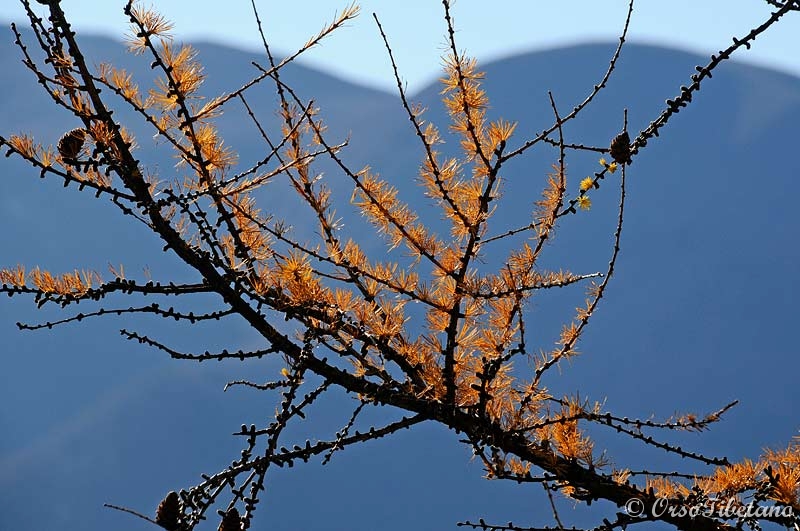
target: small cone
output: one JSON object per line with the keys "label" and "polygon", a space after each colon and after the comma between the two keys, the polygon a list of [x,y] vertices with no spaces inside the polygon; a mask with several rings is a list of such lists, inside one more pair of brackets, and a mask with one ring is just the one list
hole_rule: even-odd
{"label": "small cone", "polygon": [[170,491],[159,505],[156,512],[156,523],[169,531],[174,531],[178,529],[180,521],[180,506],[178,494],[174,491]]}
{"label": "small cone", "polygon": [[64,161],[74,163],[84,144],[86,136],[86,131],[80,128],[76,128],[64,134],[60,139],[57,146],[59,153]]}
{"label": "small cone", "polygon": [[610,147],[610,155],[617,163],[624,164],[630,164],[631,160],[630,151],[630,138],[627,132],[623,132],[616,136],[612,141]]}
{"label": "small cone", "polygon": [[241,519],[238,511],[234,506],[225,514],[219,527],[217,531],[241,531]]}

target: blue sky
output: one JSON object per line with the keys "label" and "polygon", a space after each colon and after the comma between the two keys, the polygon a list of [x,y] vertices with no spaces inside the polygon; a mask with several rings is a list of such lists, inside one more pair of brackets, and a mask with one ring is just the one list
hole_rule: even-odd
{"label": "blue sky", "polygon": [[[376,11],[388,33],[405,79],[412,90],[420,87],[437,76],[444,43],[444,31],[441,2],[431,0],[410,0],[402,2],[363,0],[360,18],[304,57],[305,62],[350,80],[391,90],[394,84],[385,54],[371,14]],[[574,0],[567,2],[546,2],[526,0],[507,0],[495,3],[461,0],[452,5],[460,47],[483,61],[525,51],[572,43],[616,38],[621,28],[627,4],[624,0]],[[770,7],[764,0],[671,0],[667,2],[638,0],[632,24],[631,37],[634,41],[669,45],[686,50],[712,53],[729,43],[731,35],[743,35],[769,15]],[[246,48],[256,48],[260,44],[249,0],[163,0],[150,3],[176,24],[176,36],[187,39],[202,38]],[[295,50],[348,3],[328,0],[295,0],[288,2],[256,0],[272,45],[281,52]],[[751,51],[739,56],[740,60],[770,66],[800,76],[800,56],[797,52],[796,35],[800,34],[800,13],[794,13],[757,42]],[[122,9],[125,0],[61,0],[76,28],[119,37],[127,28]],[[21,20],[24,9],[14,0],[4,0],[0,5],[0,20]]]}

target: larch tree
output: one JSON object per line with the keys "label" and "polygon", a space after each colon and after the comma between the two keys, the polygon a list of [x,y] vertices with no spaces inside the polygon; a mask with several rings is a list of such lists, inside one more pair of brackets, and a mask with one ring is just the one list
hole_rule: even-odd
{"label": "larch tree", "polygon": [[[184,352],[141,331],[123,330],[123,336],[177,359],[198,360],[282,357],[285,367],[269,383],[231,382],[275,394],[276,416],[268,425],[241,426],[242,451],[228,467],[202,476],[202,482],[170,492],[147,520],[170,531],[218,526],[225,531],[252,528],[270,470],[300,461],[330,458],[333,453],[429,421],[461,434],[491,479],[543,484],[545,493],[589,505],[601,499],[616,508],[608,514],[598,511],[598,529],[609,530],[657,521],[685,530],[759,529],[764,524],[798,528],[799,516],[800,442],[739,463],[691,452],[660,437],[664,432],[703,432],[735,404],[730,404],[707,416],[687,414],[663,420],[633,419],[575,395],[557,397],[545,384],[559,365],[577,355],[577,347],[614,275],[624,220],[627,173],[674,116],[690,104],[718,66],[800,7],[795,0],[770,0],[772,15],[697,68],[643,131],[629,131],[625,109],[619,109],[619,135],[585,144],[571,142],[564,130],[607,85],[624,45],[634,1],[606,73],[577,106],[563,110],[551,94],[552,125],[533,138],[516,139],[514,121],[488,119],[488,99],[476,61],[459,51],[449,0],[441,1],[446,40],[442,94],[450,122],[434,125],[406,95],[390,44],[378,18],[374,19],[396,77],[401,102],[421,148],[418,178],[422,193],[434,202],[450,233],[438,234],[430,221],[401,199],[395,186],[367,167],[352,167],[342,154],[348,142],[330,137],[315,103],[304,100],[281,76],[282,68],[359,14],[352,4],[294,54],[278,60],[263,37],[265,62],[250,82],[227,93],[203,97],[203,66],[195,50],[170,38],[171,24],[152,9],[129,1],[123,8],[131,23],[130,52],[151,63],[155,76],[151,90],[113,64],[89,65],[59,0],[36,0],[44,9],[23,0],[33,34],[29,43],[14,26],[21,59],[58,111],[73,115],[76,126],[51,147],[21,134],[0,137],[7,156],[22,158],[43,177],[55,178],[111,203],[132,222],[146,225],[197,279],[195,283],[129,278],[119,268],[108,277],[93,271],[56,272],[10,264],[0,271],[1,292],[70,311],[79,301],[97,306],[54,322],[18,325],[23,329],[44,328],[105,315],[140,313],[187,323],[242,318],[263,340],[263,349],[247,351],[234,344],[219,352]],[[599,188],[618,190],[618,214],[605,271],[584,273],[546,269],[539,264],[560,223],[580,223]],[[493,226],[493,217],[502,201],[502,176],[509,163],[537,148],[553,150],[553,163],[528,224],[516,227]],[[540,291],[570,286],[586,292],[585,302],[563,327],[554,349],[534,349],[526,337],[531,299]],[[286,429],[337,387],[358,399],[345,427],[325,440],[286,441]],[[631,471],[624,455],[607,455],[596,443],[592,430],[611,428],[618,436],[701,464],[705,472]],[[133,110],[178,160],[175,170],[156,172],[139,161],[137,141],[113,111],[121,106]],[[242,162],[216,129],[215,118],[227,110],[242,112],[266,146],[261,160]],[[278,219],[258,206],[257,191],[278,179],[287,183],[306,208],[295,220]],[[373,257],[348,232],[337,211],[351,208],[362,214],[382,236],[395,261]],[[249,93],[267,86],[276,94],[282,128],[270,131],[248,104]],[[324,158],[351,184],[351,204],[337,205],[316,164]],[[600,170],[575,183],[567,178],[567,158],[577,152],[596,152]],[[360,413],[380,406],[401,414],[383,425],[357,431]],[[192,313],[192,297],[212,294],[219,308],[207,313]],[[479,521],[460,524],[486,530],[543,529]],[[294,236],[291,224],[313,223],[316,242]],[[185,310],[165,309],[156,302],[166,297],[185,302]],[[456,138],[458,156],[446,155],[441,145]],[[111,305],[123,296],[135,301],[127,310]],[[511,249],[498,259],[496,249]],[[554,503],[555,521],[563,528]]]}

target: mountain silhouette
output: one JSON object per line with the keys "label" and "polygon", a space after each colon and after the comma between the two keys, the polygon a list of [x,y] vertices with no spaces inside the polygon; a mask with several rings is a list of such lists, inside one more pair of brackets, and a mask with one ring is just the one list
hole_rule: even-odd
{"label": "mountain silhouette", "polygon": [[[628,204],[617,273],[578,349],[584,354],[563,366],[545,382],[555,394],[579,392],[621,416],[666,418],[677,412],[708,413],[737,398],[741,405],[703,435],[668,435],[686,448],[737,459],[787,443],[796,432],[798,350],[792,334],[800,292],[795,204],[797,125],[800,121],[800,78],[729,61],[704,83],[693,104],[679,113],[628,169]],[[201,473],[217,471],[238,456],[244,442],[231,435],[242,423],[264,425],[274,414],[272,397],[239,387],[223,393],[225,383],[234,379],[267,380],[283,365],[280,359],[202,364],[166,359],[163,353],[123,340],[118,329],[138,330],[186,352],[260,346],[259,338],[240,321],[190,327],[159,319],[108,317],[36,332],[18,332],[15,322],[41,322],[71,316],[17,296],[0,304],[3,369],[0,374],[0,529],[152,529],[148,523],[102,507],[108,502],[152,513],[165,492],[198,483]],[[274,472],[252,529],[445,529],[466,518],[538,526],[549,511],[539,487],[487,481],[457,436],[431,424],[339,453],[324,468],[317,462]],[[149,270],[155,280],[197,281],[148,230],[105,200],[39,174],[11,156],[0,165],[0,266],[23,264],[63,272],[83,268],[100,271],[121,264],[132,279]],[[357,169],[367,164],[398,187],[401,196],[446,232],[435,209],[415,184],[423,153],[396,95],[365,88],[293,63],[283,75],[305,100],[314,99],[333,138],[350,141],[344,156]],[[554,122],[547,94],[551,90],[562,115],[583,99],[605,71],[614,46],[598,43],[523,54],[483,65],[492,116],[519,122],[511,148]],[[659,47],[628,44],[608,86],[565,132],[570,142],[605,146],[621,129],[625,108],[632,132],[646,127],[705,58]],[[33,133],[40,142],[51,144],[78,123],[49,100],[23,65],[10,32],[2,30],[0,58],[0,134]],[[614,176],[593,193],[593,209],[564,219],[543,258],[547,266],[581,272],[603,271],[610,255],[618,197]],[[492,221],[493,234],[526,224],[558,152],[539,146],[503,169],[503,201]],[[203,91],[208,96],[235,90],[256,73],[251,61],[266,63],[262,56],[203,42],[195,44],[208,76]],[[533,297],[529,343],[548,350],[584,296],[581,287],[547,292]],[[627,467],[703,470],[604,431],[596,432],[597,445],[629,460]],[[352,187],[328,161],[320,163],[347,227],[375,253],[386,253],[380,238],[348,204]],[[164,180],[181,177],[172,157],[136,115],[120,106],[116,116],[133,130],[142,146],[137,155]],[[317,403],[307,423],[291,432],[298,438],[328,437],[346,423],[353,399],[333,391],[329,404]],[[230,111],[218,120],[225,142],[237,150],[243,168],[267,151],[253,125]],[[128,54],[120,43],[97,37],[80,39],[92,62],[109,61],[134,73],[136,79],[153,79],[148,60]],[[296,216],[302,210],[285,185],[276,182],[258,191],[263,210],[290,219],[300,237],[314,237],[313,220]],[[438,82],[408,97],[428,108],[425,117],[447,130]],[[268,130],[278,130],[272,84],[247,94]],[[572,194],[582,178],[599,169],[596,153],[572,155],[567,170]],[[588,523],[585,511],[565,502],[566,525]],[[396,414],[381,408],[369,417],[377,423]],[[218,300],[197,296],[197,308],[212,307]],[[117,297],[105,305],[126,308],[133,302]],[[448,135],[443,151],[454,153],[457,141]]]}

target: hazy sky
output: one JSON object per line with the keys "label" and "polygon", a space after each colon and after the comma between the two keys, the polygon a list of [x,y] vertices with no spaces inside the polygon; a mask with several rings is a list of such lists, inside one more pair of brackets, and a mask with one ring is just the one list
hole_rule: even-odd
{"label": "hazy sky", "polygon": [[[392,88],[394,81],[371,14],[377,12],[389,35],[404,77],[413,90],[437,76],[444,43],[444,28],[441,2],[434,0],[363,0],[359,19],[307,55],[305,62],[346,78],[374,86]],[[625,0],[585,0],[546,2],[539,0],[506,0],[493,3],[475,0],[459,0],[453,6],[460,47],[483,61],[527,50],[598,39],[615,39],[621,29],[627,5]],[[688,50],[711,53],[729,44],[731,36],[744,34],[767,18],[771,9],[764,0],[638,0],[633,18],[631,36],[634,41],[666,44]],[[176,36],[189,39],[204,38],[246,48],[258,47],[259,43],[250,0],[146,0],[176,24]],[[277,50],[285,52],[296,49],[347,3],[334,0],[256,0],[271,42]],[[739,59],[777,67],[800,76],[800,44],[800,13],[789,13],[779,27],[775,28]],[[127,27],[122,10],[125,0],[61,0],[76,28],[120,37]],[[0,19],[21,20],[24,12],[18,0],[0,0]]]}

